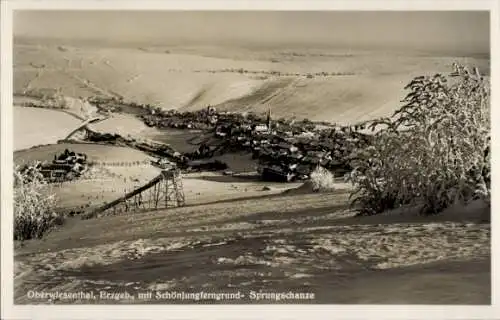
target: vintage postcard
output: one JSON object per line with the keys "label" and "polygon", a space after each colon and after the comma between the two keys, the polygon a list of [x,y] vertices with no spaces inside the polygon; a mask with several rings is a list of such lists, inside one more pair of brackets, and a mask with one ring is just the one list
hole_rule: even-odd
{"label": "vintage postcard", "polygon": [[255,8],[240,2],[130,2],[96,1],[38,2],[6,1],[2,6],[2,232],[2,280],[3,304],[10,305],[4,319],[41,317],[81,318],[74,310],[89,310],[86,317],[175,317],[236,319],[243,316],[272,317],[366,318],[372,311],[383,318],[491,318],[495,316],[492,261],[491,113],[494,62],[499,53],[492,40],[499,32],[489,27],[499,20],[496,1],[436,1],[435,7],[426,2],[405,7],[405,1],[368,2],[321,5],[313,1],[276,3],[256,2]]}

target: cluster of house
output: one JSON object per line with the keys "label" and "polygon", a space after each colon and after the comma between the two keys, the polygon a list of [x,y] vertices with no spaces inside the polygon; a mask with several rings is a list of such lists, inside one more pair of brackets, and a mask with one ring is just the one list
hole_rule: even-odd
{"label": "cluster of house", "polygon": [[191,158],[209,158],[215,155],[233,151],[247,151],[252,152],[252,158],[258,161],[258,170],[264,179],[271,180],[290,181],[296,179],[307,179],[318,165],[340,174],[349,171],[352,151],[362,147],[370,142],[370,136],[361,133],[351,127],[335,128],[320,130],[312,130],[299,126],[292,127],[271,122],[270,111],[265,122],[256,123],[237,121],[218,121],[213,132],[220,142],[210,145],[202,144],[195,153],[187,155]]}
{"label": "cluster of house", "polygon": [[55,156],[51,163],[43,162],[38,162],[32,167],[26,167],[21,170],[27,174],[35,169],[39,170],[39,171],[48,182],[60,182],[73,180],[78,177],[88,169],[87,160],[87,156],[82,153],[76,153],[67,149],[63,153]]}
{"label": "cluster of house", "polygon": [[316,167],[320,166],[341,174],[350,170],[350,157],[353,151],[369,143],[370,137],[366,135],[353,131],[329,129],[322,132],[304,132],[297,134],[280,131],[251,131],[249,135],[242,132],[229,137],[230,144],[233,148],[237,145],[244,149],[251,151],[254,159],[258,160],[258,170],[264,179],[273,180],[290,181],[296,179],[307,179]]}
{"label": "cluster of house", "polygon": [[326,168],[335,173],[340,174],[350,171],[350,165],[351,155],[353,151],[368,143],[367,137],[361,136],[353,136],[340,132],[333,139],[319,136],[307,137],[295,137],[273,144],[268,144],[255,150],[255,157],[259,159],[259,171],[265,179],[277,179],[288,181],[295,179],[307,179],[315,168],[319,166]]}
{"label": "cluster of house", "polygon": [[117,98],[113,97],[106,97],[95,96],[87,98],[87,101],[93,105],[98,108],[99,112],[104,113],[115,112],[120,111],[120,107],[123,103],[122,99]]}
{"label": "cluster of house", "polygon": [[214,108],[210,107],[199,111],[191,112],[180,112],[174,109],[167,110],[160,107],[149,104],[143,104],[132,102],[124,102],[123,99],[112,97],[91,97],[88,101],[97,107],[100,113],[121,112],[127,112],[137,115],[147,126],[161,128],[194,129],[205,129],[216,124],[217,120],[217,114]]}
{"label": "cluster of house", "polygon": [[[291,181],[289,180],[307,178],[318,165],[335,172],[342,173],[350,170],[350,163],[352,151],[362,147],[369,143],[370,136],[359,132],[359,128],[351,127],[332,127],[320,130],[316,128],[316,124],[308,120],[298,121],[281,119],[273,122],[270,109],[266,116],[226,112],[219,112],[211,106],[201,110],[190,112],[180,112],[176,110],[166,110],[148,105],[136,105],[147,111],[138,116],[149,126],[167,128],[212,130],[215,138],[212,142],[203,144],[194,153],[182,154],[164,147],[141,143],[133,143],[135,147],[154,155],[168,158],[176,162],[179,167],[190,167],[190,163],[210,158],[214,156],[234,151],[247,151],[252,153],[253,157],[258,163],[258,169],[264,179]],[[116,136],[110,137],[100,136],[93,140],[117,140]],[[120,103],[116,99],[111,102]]]}
{"label": "cluster of house", "polygon": [[243,115],[238,113],[218,112],[212,107],[198,111],[181,113],[175,110],[162,111],[161,116],[159,113],[142,116],[143,120],[150,121],[149,125],[174,128],[209,128],[213,131],[215,139],[210,143],[201,144],[195,152],[183,155],[184,160],[197,161],[230,152],[239,151],[247,151],[252,153],[253,157],[258,163],[258,170],[264,179],[287,181],[298,179],[307,179],[318,165],[340,174],[349,171],[352,151],[369,143],[370,136],[361,133],[355,127],[337,127],[321,130],[317,130],[314,123],[306,121],[291,123],[284,120],[272,121],[270,110],[265,118],[254,115]]}
{"label": "cluster of house", "polygon": [[192,112],[180,112],[174,109],[168,110],[163,110],[159,108],[148,108],[149,112],[141,116],[142,121],[148,126],[152,127],[182,129],[192,129],[205,130],[214,127],[218,120],[218,115],[214,107],[208,107],[208,108]]}

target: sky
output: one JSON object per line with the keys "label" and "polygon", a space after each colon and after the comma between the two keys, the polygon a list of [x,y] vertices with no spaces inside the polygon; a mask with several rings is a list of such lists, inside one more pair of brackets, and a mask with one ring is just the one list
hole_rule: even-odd
{"label": "sky", "polygon": [[80,39],[122,42],[150,41],[157,42],[184,41],[209,43],[220,42],[276,44],[285,43],[312,43],[335,46],[368,47],[372,46],[465,52],[488,53],[490,44],[489,19],[489,12],[483,11],[377,11],[353,11],[349,12],[335,11],[167,11],[17,11],[14,16],[14,35],[31,37]]}

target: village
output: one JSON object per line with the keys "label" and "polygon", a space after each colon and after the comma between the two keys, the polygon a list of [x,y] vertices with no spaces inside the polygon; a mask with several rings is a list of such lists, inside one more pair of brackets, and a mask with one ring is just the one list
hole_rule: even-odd
{"label": "village", "polygon": [[227,166],[219,161],[210,160],[215,156],[231,152],[251,153],[257,165],[257,170],[263,180],[290,182],[290,181],[308,179],[312,171],[319,165],[331,171],[337,176],[341,176],[350,170],[350,164],[355,156],[354,151],[370,143],[370,135],[360,132],[367,125],[340,126],[320,124],[307,120],[294,121],[289,119],[272,119],[271,107],[266,114],[218,112],[212,105],[195,112],[180,112],[176,110],[165,110],[149,105],[128,104],[115,98],[108,99],[94,98],[89,100],[103,114],[114,112],[126,112],[131,109],[147,126],[164,129],[198,130],[207,135],[196,151],[182,154],[167,145],[145,141],[139,142],[115,135],[93,133],[87,138],[92,141],[107,141],[111,143],[121,142],[160,157],[165,157],[177,164],[181,169],[204,170],[224,170]]}

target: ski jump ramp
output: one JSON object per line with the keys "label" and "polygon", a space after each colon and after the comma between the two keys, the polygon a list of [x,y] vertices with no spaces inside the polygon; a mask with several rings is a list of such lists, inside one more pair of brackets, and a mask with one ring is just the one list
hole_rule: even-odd
{"label": "ski jump ramp", "polygon": [[164,170],[157,176],[145,184],[131,191],[126,193],[121,197],[115,200],[105,204],[97,208],[85,215],[85,219],[101,215],[112,214],[116,214],[126,212],[133,212],[153,210],[184,206],[185,204],[185,198],[182,184],[182,180],[179,169]]}

